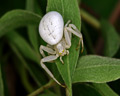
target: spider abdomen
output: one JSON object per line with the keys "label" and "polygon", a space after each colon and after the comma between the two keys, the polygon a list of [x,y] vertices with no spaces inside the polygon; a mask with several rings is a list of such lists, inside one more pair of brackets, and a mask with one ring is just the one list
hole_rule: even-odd
{"label": "spider abdomen", "polygon": [[56,44],[62,39],[63,35],[64,22],[62,17],[59,13],[55,11],[50,11],[52,12],[48,12],[41,20],[39,26],[39,31],[40,35],[44,41],[51,45],[55,45]]}

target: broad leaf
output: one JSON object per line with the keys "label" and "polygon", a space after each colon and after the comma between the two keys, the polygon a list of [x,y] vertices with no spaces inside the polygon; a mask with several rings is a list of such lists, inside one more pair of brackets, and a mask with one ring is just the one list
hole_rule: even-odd
{"label": "broad leaf", "polygon": [[92,83],[92,86],[103,96],[118,96],[108,85],[104,83],[98,84],[96,83]]}
{"label": "broad leaf", "polygon": [[15,10],[11,11],[7,13],[2,17],[0,19],[0,37],[4,35],[8,32],[10,32],[10,30],[23,26],[33,24],[39,24],[39,22],[41,18],[40,16],[31,12],[23,10]]}
{"label": "broad leaf", "polygon": [[40,57],[39,56],[31,47],[23,37],[21,36],[16,32],[12,32],[7,34],[7,37],[10,43],[11,41],[14,45],[15,43],[15,45],[25,57],[38,63],[39,64]]}
{"label": "broad leaf", "polygon": [[[72,23],[76,25],[79,30],[82,28],[80,28],[81,24],[80,15],[79,11],[80,12],[78,7],[77,2],[76,0],[56,0],[58,1],[54,0],[48,0],[47,12],[52,11],[56,11],[60,13],[63,17],[65,24],[68,20],[72,20]],[[69,96],[72,96],[72,91],[71,89],[72,85],[71,87],[72,79],[72,74],[74,73],[74,69],[75,69],[79,53],[79,49],[77,52],[76,50],[79,39],[75,36],[72,38],[72,45],[69,51],[71,53],[67,56],[65,56],[63,57],[64,63],[63,65],[58,59],[56,63],[57,63],[57,66],[60,73],[68,88]]]}
{"label": "broad leaf", "polygon": [[119,79],[120,77],[120,59],[116,59],[105,57],[103,57],[95,55],[87,55],[82,57],[81,57],[78,62],[78,64],[76,68],[75,73],[73,77],[73,83],[80,82],[88,82],[103,83],[108,82]]}
{"label": "broad leaf", "polygon": [[116,54],[120,46],[120,38],[118,34],[112,25],[108,22],[104,20],[102,20],[101,23],[102,32],[104,39],[104,48],[105,46],[104,51],[104,55],[112,57],[113,56]]}

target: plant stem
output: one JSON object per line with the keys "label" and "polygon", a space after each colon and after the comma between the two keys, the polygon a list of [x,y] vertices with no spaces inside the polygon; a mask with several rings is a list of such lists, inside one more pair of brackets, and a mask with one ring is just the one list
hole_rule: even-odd
{"label": "plant stem", "polygon": [[27,96],[36,96],[42,92],[46,89],[47,89],[55,85],[56,83],[52,80],[50,80],[47,84],[40,88],[36,90]]}
{"label": "plant stem", "polygon": [[66,96],[69,96],[69,92],[67,88],[66,89]]}
{"label": "plant stem", "polygon": [[91,15],[86,12],[82,9],[80,10],[81,14],[81,17],[87,22],[97,29],[100,29],[100,22]]}

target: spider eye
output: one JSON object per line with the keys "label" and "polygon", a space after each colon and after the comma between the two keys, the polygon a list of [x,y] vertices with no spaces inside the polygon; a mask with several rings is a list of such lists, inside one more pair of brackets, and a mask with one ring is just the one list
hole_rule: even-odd
{"label": "spider eye", "polygon": [[58,53],[61,55],[64,51],[63,49],[62,52]]}
{"label": "spider eye", "polygon": [[63,53],[58,53],[61,55]]}

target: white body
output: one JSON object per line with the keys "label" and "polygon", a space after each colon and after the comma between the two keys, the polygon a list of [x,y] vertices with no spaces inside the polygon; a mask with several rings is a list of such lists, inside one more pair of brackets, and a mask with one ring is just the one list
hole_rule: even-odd
{"label": "white body", "polygon": [[44,41],[51,45],[55,45],[56,44],[62,39],[63,35],[63,30],[64,24],[62,16],[57,12],[53,11],[49,12],[41,19],[39,26],[39,31],[40,35]]}

